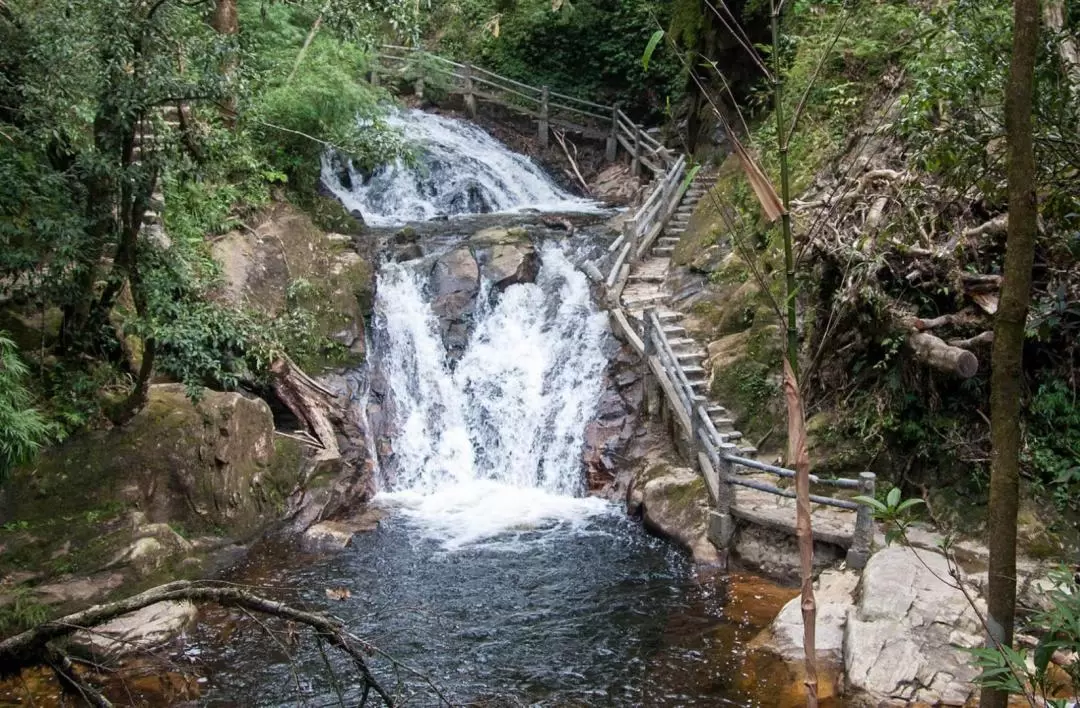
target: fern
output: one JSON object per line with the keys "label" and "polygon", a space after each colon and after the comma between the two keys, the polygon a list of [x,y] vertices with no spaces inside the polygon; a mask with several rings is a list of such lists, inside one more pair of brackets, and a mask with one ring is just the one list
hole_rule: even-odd
{"label": "fern", "polygon": [[18,356],[17,347],[4,333],[0,333],[0,485],[4,482],[13,468],[32,459],[49,434],[49,427],[38,411],[31,406],[32,396],[23,383],[28,369]]}

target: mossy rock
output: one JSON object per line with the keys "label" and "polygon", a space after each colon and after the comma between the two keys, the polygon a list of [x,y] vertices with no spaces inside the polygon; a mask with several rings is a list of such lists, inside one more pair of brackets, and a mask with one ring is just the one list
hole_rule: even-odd
{"label": "mossy rock", "polygon": [[364,231],[365,226],[362,220],[349,213],[342,203],[335,198],[319,195],[314,198],[310,210],[313,223],[320,229],[327,232],[355,236],[361,235]]}

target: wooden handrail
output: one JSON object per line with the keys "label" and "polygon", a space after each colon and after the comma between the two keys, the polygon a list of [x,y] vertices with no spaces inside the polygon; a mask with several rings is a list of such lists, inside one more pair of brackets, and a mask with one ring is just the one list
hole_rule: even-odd
{"label": "wooden handrail", "polygon": [[[530,106],[539,105],[539,112],[523,111],[539,119],[542,134],[552,122],[571,128],[588,132],[592,129],[567,122],[564,117],[554,121],[550,114],[553,110],[567,113],[609,126],[607,155],[614,160],[619,144],[636,156],[635,164],[641,164],[647,167],[657,176],[665,175],[674,162],[671,155],[660,142],[635,123],[617,106],[609,106],[566,94],[551,91],[546,87],[536,87],[498,74],[478,66],[462,64],[431,53],[421,48],[386,44],[381,46],[378,57],[387,62],[407,62],[411,56],[423,56],[445,66],[430,66],[431,70],[460,81],[454,93],[464,92],[468,104],[474,105],[473,99],[478,98],[515,108],[515,104],[497,94],[501,92],[527,101]],[[473,83],[493,88],[497,93],[485,94],[475,90]],[[546,142],[546,135],[541,135],[541,144]],[[418,87],[422,85],[422,79],[418,79]]]}

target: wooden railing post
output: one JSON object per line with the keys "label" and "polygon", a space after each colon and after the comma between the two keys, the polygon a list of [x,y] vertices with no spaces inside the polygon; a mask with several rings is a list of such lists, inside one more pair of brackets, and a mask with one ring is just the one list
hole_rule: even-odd
{"label": "wooden railing post", "polygon": [[375,56],[372,61],[369,74],[369,83],[374,87],[379,87],[379,65],[378,56]]}
{"label": "wooden railing post", "polygon": [[[857,513],[852,543],[847,555],[846,561],[848,566],[854,569],[861,569],[865,567],[871,554],[874,531],[873,513],[871,507],[865,504],[860,504]],[[860,485],[859,490],[861,495],[871,498],[875,496],[876,474],[869,472],[862,472],[859,479]]]}
{"label": "wooden railing post", "polygon": [[658,411],[658,385],[652,372],[650,361],[656,354],[655,344],[652,335],[652,324],[655,308],[650,306],[645,309],[643,316],[643,334],[644,349],[642,382],[643,388],[643,401],[645,408],[645,417],[652,418]]}
{"label": "wooden railing post", "polygon": [[422,101],[424,97],[425,82],[423,76],[419,76],[415,81],[414,86],[414,93],[418,100]]}
{"label": "wooden railing post", "polygon": [[542,89],[540,113],[538,131],[539,142],[542,149],[547,149],[549,145],[549,88],[545,85]]}
{"label": "wooden railing post", "polygon": [[466,63],[463,68],[464,90],[464,101],[466,109],[470,117],[475,120],[477,116],[477,104],[474,90],[473,73],[471,63]]}
{"label": "wooden railing post", "polygon": [[606,149],[606,153],[605,157],[608,162],[616,162],[618,151],[618,132],[619,126],[618,121],[619,105],[615,104],[612,109],[612,121],[611,130],[607,138]]}
{"label": "wooden railing post", "polygon": [[635,122],[634,127],[633,154],[632,158],[631,173],[634,177],[640,175],[642,146],[641,129]]}
{"label": "wooden railing post", "polygon": [[736,501],[734,485],[730,482],[730,478],[733,474],[733,466],[726,456],[737,452],[736,445],[725,443],[720,445],[717,451],[720,464],[716,470],[718,481],[718,495],[716,512],[710,516],[709,535],[710,539],[716,547],[724,551],[732,545],[735,529],[733,511]]}

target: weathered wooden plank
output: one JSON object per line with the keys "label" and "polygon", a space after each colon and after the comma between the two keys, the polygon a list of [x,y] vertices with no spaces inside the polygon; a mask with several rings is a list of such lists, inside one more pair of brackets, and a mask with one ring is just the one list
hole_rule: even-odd
{"label": "weathered wooden plank", "polygon": [[645,348],[643,342],[631,325],[625,313],[621,307],[615,306],[609,311],[609,315],[612,322],[612,328],[617,338],[627,343],[640,355],[644,355]]}

